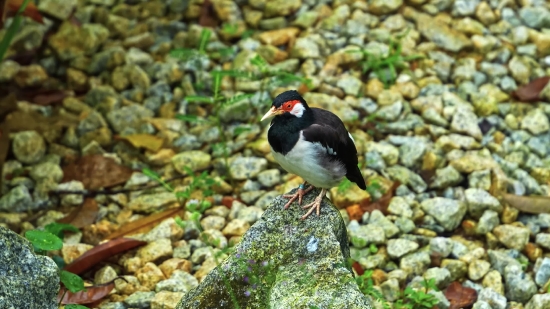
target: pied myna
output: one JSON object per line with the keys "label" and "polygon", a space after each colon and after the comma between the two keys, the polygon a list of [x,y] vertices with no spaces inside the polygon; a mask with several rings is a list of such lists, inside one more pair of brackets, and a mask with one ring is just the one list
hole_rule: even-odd
{"label": "pied myna", "polygon": [[[315,108],[310,108],[300,94],[293,89],[280,94],[274,99],[271,109],[262,117],[262,121],[269,118],[274,117],[268,130],[268,141],[271,147],[274,158],[286,171],[302,177],[305,181],[295,194],[282,196],[290,199],[283,208],[287,209],[294,200],[298,199],[299,206],[301,205],[303,196],[315,187],[322,188],[320,195],[311,203],[303,207],[310,210],[300,219],[306,219],[315,209],[319,217],[321,201],[326,194],[327,190],[338,185],[344,176],[364,190],[366,189],[366,185],[358,165],[357,151],[352,136],[346,129],[343,122],[334,114],[326,110]],[[312,185],[306,190],[306,183]]]}

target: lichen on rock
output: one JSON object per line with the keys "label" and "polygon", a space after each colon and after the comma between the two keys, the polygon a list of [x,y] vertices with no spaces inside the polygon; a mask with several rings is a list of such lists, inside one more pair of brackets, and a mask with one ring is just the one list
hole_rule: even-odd
{"label": "lichen on rock", "polygon": [[[195,308],[237,308],[235,301],[242,308],[360,308],[371,309],[372,305],[367,297],[361,293],[346,262],[350,257],[346,226],[338,210],[326,199],[322,202],[320,218],[314,215],[304,220],[300,220],[304,210],[294,203],[287,210],[282,209],[287,200],[280,197],[275,198],[263,215],[243,236],[241,241],[234,249],[200,284],[197,288],[185,295],[178,305],[176,309]],[[316,188],[304,198],[303,205],[311,202],[320,192]],[[259,278],[256,283],[253,278]]]}

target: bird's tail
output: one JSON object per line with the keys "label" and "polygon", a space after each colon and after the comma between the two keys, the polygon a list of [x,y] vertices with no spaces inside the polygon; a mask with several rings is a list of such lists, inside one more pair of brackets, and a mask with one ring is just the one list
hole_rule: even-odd
{"label": "bird's tail", "polygon": [[346,177],[351,181],[357,184],[359,188],[363,189],[361,190],[366,190],[366,184],[359,167],[355,166],[355,169],[350,172],[347,173]]}

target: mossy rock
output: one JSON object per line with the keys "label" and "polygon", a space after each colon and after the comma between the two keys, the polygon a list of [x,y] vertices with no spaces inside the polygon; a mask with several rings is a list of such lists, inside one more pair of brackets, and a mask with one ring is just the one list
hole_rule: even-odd
{"label": "mossy rock", "polygon": [[[228,258],[210,272],[197,288],[185,294],[176,309],[193,308],[320,308],[327,309],[331,308],[372,309],[371,301],[359,291],[351,271],[346,262],[350,256],[346,226],[338,210],[325,198],[321,207],[321,216],[312,215],[304,220],[299,219],[306,212],[294,202],[288,210],[282,209],[287,200],[278,196],[259,220],[243,235],[242,240]],[[303,205],[311,202],[321,192],[315,189],[304,198]]]}

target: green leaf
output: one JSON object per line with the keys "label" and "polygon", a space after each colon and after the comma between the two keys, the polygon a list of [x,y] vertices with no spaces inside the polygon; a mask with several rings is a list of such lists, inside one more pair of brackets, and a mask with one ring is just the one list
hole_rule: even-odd
{"label": "green leaf", "polygon": [[212,104],[213,102],[213,98],[204,96],[200,96],[197,95],[193,96],[186,96],[185,99],[186,100],[190,102],[194,102],[207,103]]}
{"label": "green leaf", "polygon": [[253,94],[241,94],[232,97],[226,100],[223,104],[226,105],[231,105],[238,102],[243,100],[252,98],[255,95]]}
{"label": "green leaf", "polygon": [[236,70],[219,70],[215,71],[212,71],[212,75],[217,75],[233,77],[248,78],[252,77],[252,73],[251,72]]}
{"label": "green leaf", "polygon": [[87,307],[82,305],[76,304],[68,304],[70,305],[65,305],[64,309],[90,309]]}
{"label": "green leaf", "polygon": [[66,264],[61,256],[57,255],[53,255],[52,258],[57,265],[60,269],[64,268]]}
{"label": "green leaf", "polygon": [[0,61],[2,61],[13,39],[18,32],[20,25],[22,21],[22,14],[25,10],[30,0],[24,0],[16,13],[15,17],[14,17],[12,22],[6,32],[4,36],[0,42]]}
{"label": "green leaf", "polygon": [[61,281],[64,285],[70,292],[75,293],[84,290],[84,283],[83,279],[79,276],[73,273],[63,270],[60,273],[60,279]]}
{"label": "green leaf", "polygon": [[238,126],[240,127],[235,128],[233,134],[236,136],[240,135],[242,133],[250,131],[251,129],[250,127]]}
{"label": "green leaf", "polygon": [[180,226],[181,228],[185,230],[187,224],[188,223],[184,221],[178,216],[176,216],[175,219],[176,224]]}
{"label": "green leaf", "polygon": [[37,230],[30,230],[25,233],[25,237],[37,248],[41,250],[59,250],[63,247],[63,243],[61,239],[55,235],[47,231]]}
{"label": "green leaf", "polygon": [[238,25],[236,24],[224,23],[222,26],[222,31],[223,31],[229,34],[233,35],[233,34],[237,33],[238,27]]}
{"label": "green leaf", "polygon": [[182,48],[180,49],[174,49],[169,52],[169,55],[172,57],[177,58],[183,60],[185,60],[191,57],[196,54],[196,51],[192,49],[186,48]]}
{"label": "green leaf", "polygon": [[60,223],[54,222],[44,226],[45,230],[55,235],[60,238],[64,237],[63,236],[63,231],[79,232],[79,229],[74,226],[70,224]]}
{"label": "green leaf", "polygon": [[267,61],[259,55],[257,55],[251,59],[250,62],[253,65],[261,69],[265,69],[268,65]]}
{"label": "green leaf", "polygon": [[199,52],[204,54],[206,51],[206,46],[210,39],[212,33],[209,29],[205,28],[203,28],[203,29],[201,32],[200,39]]}

